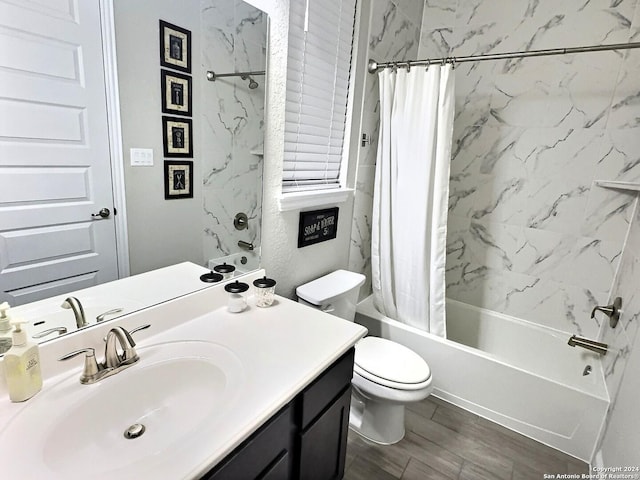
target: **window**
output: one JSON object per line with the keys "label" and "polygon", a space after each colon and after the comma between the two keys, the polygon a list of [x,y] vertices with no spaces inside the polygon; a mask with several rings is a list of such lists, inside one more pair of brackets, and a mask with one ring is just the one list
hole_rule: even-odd
{"label": "window", "polygon": [[356,0],[291,0],[287,84],[283,178],[282,193],[303,192],[342,188],[341,173],[354,27]]}

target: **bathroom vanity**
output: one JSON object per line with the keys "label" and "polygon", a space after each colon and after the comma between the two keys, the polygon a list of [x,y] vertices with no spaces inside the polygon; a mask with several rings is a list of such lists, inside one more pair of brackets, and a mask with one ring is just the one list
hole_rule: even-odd
{"label": "bathroom vanity", "polygon": [[202,479],[208,480],[235,479],[341,479],[344,471],[349,412],[354,355],[353,347],[333,364],[247,440]]}
{"label": "bathroom vanity", "polygon": [[[41,344],[41,361],[45,383],[42,391],[25,403],[10,403],[4,385],[0,385],[0,450],[3,460],[3,474],[22,479],[58,478],[189,479],[263,478],[268,479],[340,479],[344,470],[354,344],[367,333],[365,328],[280,297],[270,308],[258,308],[250,296],[248,310],[233,314],[226,310],[226,293],[220,284]],[[104,354],[103,339],[116,325],[130,331],[147,323],[151,326],[134,334],[139,361],[125,370],[92,385],[81,385],[82,356],[63,362],[56,360],[71,351],[92,347],[100,361]],[[146,431],[137,437],[126,439],[124,433],[138,423],[145,425]],[[264,275],[263,270],[241,277],[246,284]]]}

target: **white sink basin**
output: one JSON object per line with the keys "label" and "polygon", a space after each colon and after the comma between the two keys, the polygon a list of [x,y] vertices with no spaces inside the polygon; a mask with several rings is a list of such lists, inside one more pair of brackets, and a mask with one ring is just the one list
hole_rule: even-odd
{"label": "white sink basin", "polygon": [[[0,435],[0,450],[5,458],[11,458],[14,465],[22,465],[21,478],[119,478],[180,478],[180,468],[196,466],[210,452],[200,451],[199,445],[206,444],[206,438],[216,434],[216,425],[234,404],[244,378],[242,365],[236,355],[223,346],[209,342],[185,341],[138,348],[140,359],[134,366],[92,385],[81,385],[79,381],[80,369],[53,385],[45,385],[45,389],[32,399]],[[135,424],[144,424],[145,432],[136,438],[125,438],[125,430]]]}

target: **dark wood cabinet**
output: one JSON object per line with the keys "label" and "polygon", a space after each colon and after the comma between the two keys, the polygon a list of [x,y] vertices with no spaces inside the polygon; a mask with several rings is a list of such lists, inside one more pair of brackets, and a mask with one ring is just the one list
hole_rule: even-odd
{"label": "dark wood cabinet", "polygon": [[352,349],[333,364],[256,432],[201,479],[206,480],[249,480],[253,479],[270,480],[334,480],[343,478],[345,462],[354,353]]}
{"label": "dark wood cabinet", "polygon": [[332,480],[341,479],[344,472],[350,403],[351,388],[347,387],[339,397],[329,405],[328,409],[321,414],[317,420],[301,433],[300,444],[300,455],[299,474],[298,478],[306,480]]}

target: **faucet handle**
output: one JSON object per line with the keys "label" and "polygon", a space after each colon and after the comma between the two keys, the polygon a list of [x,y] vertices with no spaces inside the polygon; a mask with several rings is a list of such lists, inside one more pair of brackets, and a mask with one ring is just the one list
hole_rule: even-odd
{"label": "faucet handle", "polygon": [[592,320],[595,316],[596,311],[601,311],[609,317],[609,322],[611,329],[616,327],[620,317],[622,304],[622,298],[617,296],[614,300],[613,304],[606,306],[597,306],[592,310],[591,315]]}
{"label": "faucet handle", "polygon": [[71,352],[59,358],[58,361],[65,361],[75,357],[85,352],[84,370],[80,378],[80,383],[85,384],[89,383],[98,375],[100,368],[95,357],[95,349],[91,348],[86,348]]}
{"label": "faucet handle", "polygon": [[130,336],[131,335],[141,330],[144,330],[151,327],[151,325],[150,324],[146,324],[137,327],[129,331]]}

